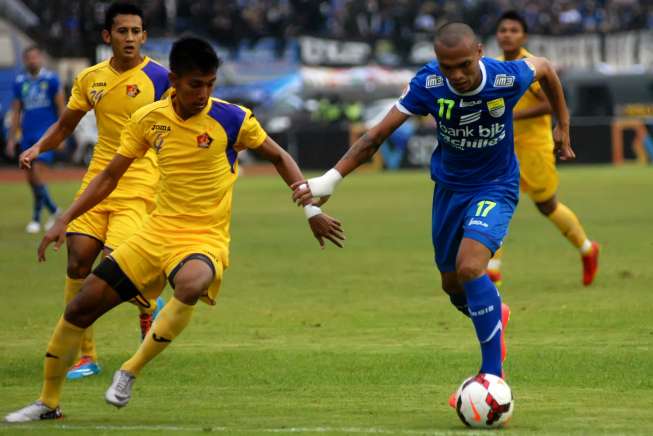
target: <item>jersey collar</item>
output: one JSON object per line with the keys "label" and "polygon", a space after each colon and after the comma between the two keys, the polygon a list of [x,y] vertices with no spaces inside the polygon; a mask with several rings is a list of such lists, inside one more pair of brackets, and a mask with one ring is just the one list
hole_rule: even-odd
{"label": "jersey collar", "polygon": [[485,85],[487,80],[487,75],[485,66],[481,58],[479,61],[479,66],[481,70],[482,76],[482,80],[478,87],[473,90],[463,93],[456,91],[454,87],[449,83],[448,79],[445,79],[448,87],[450,91],[459,96],[472,96],[477,94],[481,92]]}
{"label": "jersey collar", "polygon": [[176,93],[175,93],[174,88],[170,93],[170,94],[167,98],[170,110],[178,122],[183,124],[189,122],[190,120],[194,120],[198,117],[202,117],[206,115],[211,109],[214,102],[213,97],[209,97],[209,100],[207,104],[202,110],[202,111],[185,120],[181,118],[174,108],[173,101],[173,97],[174,99]]}
{"label": "jersey collar", "polygon": [[117,76],[121,76],[132,73],[132,72],[143,68],[150,60],[151,59],[147,56],[143,56],[143,61],[131,69],[121,72],[116,71],[111,65],[111,58],[107,61],[107,65],[110,71],[111,71],[117,75]]}

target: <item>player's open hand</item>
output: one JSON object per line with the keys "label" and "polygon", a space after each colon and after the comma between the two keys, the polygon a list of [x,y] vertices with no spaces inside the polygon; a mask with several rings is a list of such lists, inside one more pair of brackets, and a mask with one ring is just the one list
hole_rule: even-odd
{"label": "player's open hand", "polygon": [[20,154],[19,159],[19,167],[22,169],[27,169],[31,168],[32,161],[33,161],[38,157],[39,153],[39,148],[34,145],[26,150]]}
{"label": "player's open hand", "polygon": [[335,245],[341,248],[343,247],[342,242],[346,239],[342,228],[342,224],[337,220],[323,213],[321,213],[310,218],[308,221],[312,231],[315,237],[323,250],[325,246],[325,239],[329,240]]}
{"label": "player's open hand", "polygon": [[49,245],[54,242],[54,250],[57,252],[66,239],[66,225],[59,217],[55,222],[55,223],[45,234],[38,248],[38,261],[42,262],[46,260],[45,253],[46,250]]}
{"label": "player's open hand", "polygon": [[559,124],[557,124],[554,129],[553,133],[553,137],[556,151],[561,160],[570,160],[576,157],[574,152],[571,146],[570,141],[569,126],[564,127]]}

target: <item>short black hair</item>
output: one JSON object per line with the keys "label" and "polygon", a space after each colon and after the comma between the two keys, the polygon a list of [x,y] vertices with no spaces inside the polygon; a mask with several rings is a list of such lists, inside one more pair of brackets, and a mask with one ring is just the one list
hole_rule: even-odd
{"label": "short black hair", "polygon": [[443,44],[448,47],[452,47],[458,44],[465,39],[471,40],[473,42],[478,42],[478,38],[472,28],[468,24],[461,22],[457,22],[450,22],[443,25],[436,30],[434,41],[435,44]]}
{"label": "short black hair", "polygon": [[194,37],[183,37],[173,43],[169,56],[169,61],[170,71],[180,76],[192,71],[199,71],[203,73],[215,72],[221,64],[221,60],[217,55],[214,49],[206,40]]}
{"label": "short black hair", "polygon": [[36,45],[28,45],[23,51],[23,57],[24,57],[29,53],[32,51],[35,51],[42,52],[42,50],[40,46]]}
{"label": "short black hair", "polygon": [[515,21],[519,22],[522,27],[524,33],[528,33],[528,26],[526,21],[516,10],[510,10],[503,13],[500,17],[497,22],[497,30],[502,21],[507,20]]}
{"label": "short black hair", "polygon": [[117,15],[136,15],[140,17],[142,23],[142,27],[145,28],[144,15],[143,10],[137,5],[132,3],[126,2],[113,2],[107,9],[105,13],[104,29],[110,32],[112,28],[114,20]]}

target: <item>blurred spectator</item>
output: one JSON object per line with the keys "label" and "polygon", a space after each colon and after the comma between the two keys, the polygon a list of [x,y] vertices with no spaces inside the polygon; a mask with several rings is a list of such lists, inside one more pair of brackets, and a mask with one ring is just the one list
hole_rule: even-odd
{"label": "blurred spectator", "polygon": [[[213,37],[223,45],[235,51],[241,42],[253,44],[263,37],[273,37],[276,43],[277,53],[282,54],[288,37],[304,35],[368,40],[389,39],[401,50],[408,48],[417,34],[429,34],[446,21],[464,20],[482,35],[492,35],[497,18],[508,8],[522,11],[532,34],[571,34],[585,32],[611,32],[653,27],[653,0],[364,0],[184,0],[141,0],[149,33],[153,36],[189,31]],[[42,21],[30,31],[53,55],[76,56],[89,56],[100,41],[99,37],[105,8],[110,4],[110,0],[22,0]]]}

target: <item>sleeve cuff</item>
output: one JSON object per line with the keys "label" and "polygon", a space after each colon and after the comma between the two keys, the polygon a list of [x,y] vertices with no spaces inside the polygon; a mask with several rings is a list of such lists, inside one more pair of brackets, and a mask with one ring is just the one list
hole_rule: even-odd
{"label": "sleeve cuff", "polygon": [[395,104],[396,109],[403,113],[410,116],[414,116],[417,114],[415,114],[409,110],[398,101]]}

